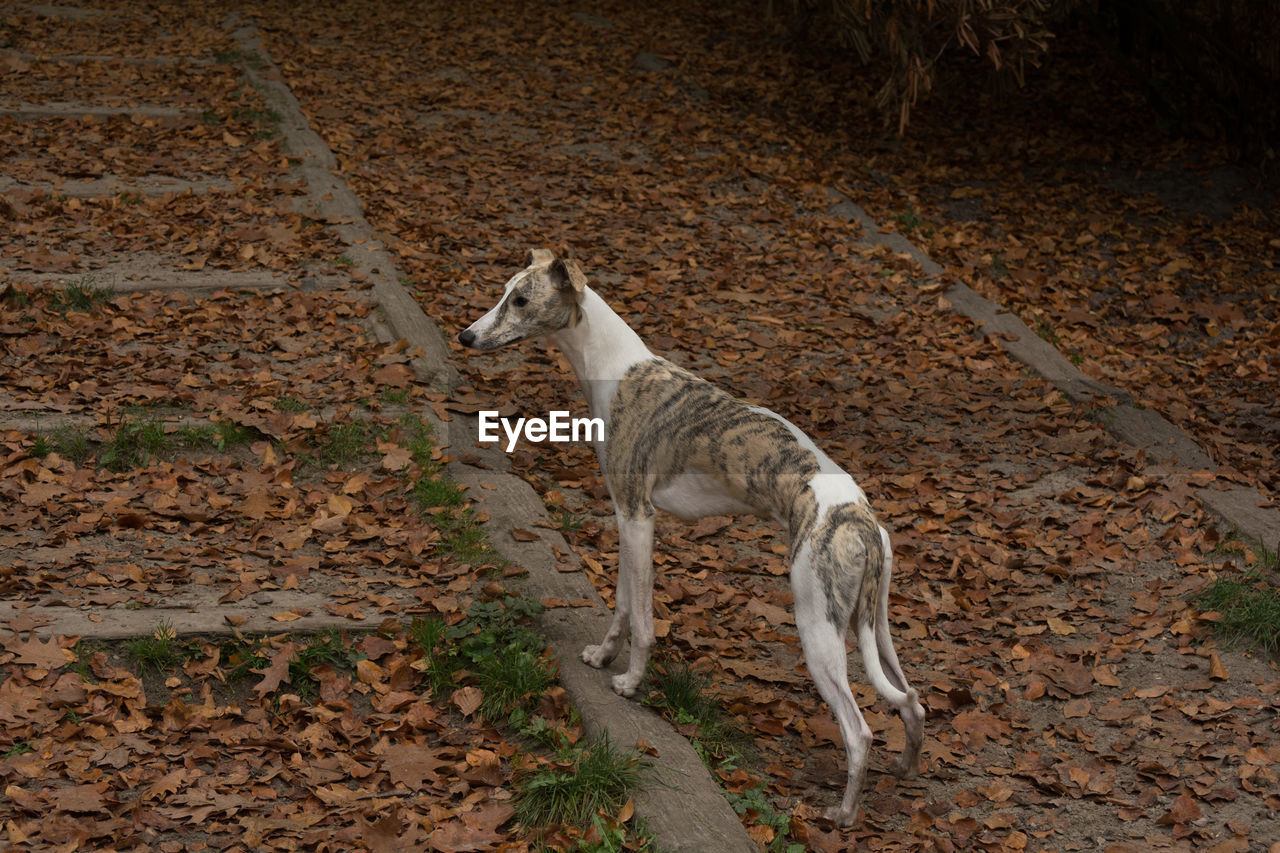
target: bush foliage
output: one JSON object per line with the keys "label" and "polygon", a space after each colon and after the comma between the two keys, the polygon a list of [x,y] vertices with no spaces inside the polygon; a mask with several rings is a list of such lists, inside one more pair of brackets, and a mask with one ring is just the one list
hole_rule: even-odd
{"label": "bush foliage", "polygon": [[1010,75],[1022,84],[1027,65],[1036,63],[1049,46],[1051,20],[1059,16],[1071,0],[792,0],[799,23],[814,32],[827,32],[844,47],[855,51],[863,62],[887,59],[890,73],[876,97],[881,107],[896,113],[899,132],[905,131],[913,107],[933,87],[938,61],[958,49],[985,57],[996,71]]}
{"label": "bush foliage", "polygon": [[1245,0],[789,0],[793,27],[807,31],[816,40],[834,39],[844,49],[854,51],[862,61],[886,65],[886,77],[876,99],[904,133],[913,109],[934,87],[938,74],[963,54],[984,59],[990,69],[1023,85],[1028,67],[1036,67],[1051,49],[1055,33],[1077,28],[1100,42],[1128,72],[1132,81],[1160,111],[1182,128],[1223,137],[1248,155],[1273,156],[1280,140],[1280,99],[1273,97],[1280,79],[1280,3]]}

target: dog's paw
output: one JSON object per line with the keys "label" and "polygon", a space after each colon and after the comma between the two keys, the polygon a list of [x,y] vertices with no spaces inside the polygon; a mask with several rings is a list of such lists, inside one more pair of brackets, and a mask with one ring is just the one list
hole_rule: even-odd
{"label": "dog's paw", "polygon": [[604,645],[588,645],[584,647],[581,653],[581,660],[588,665],[598,669],[607,666],[613,660],[616,655],[609,653],[609,649]]}
{"label": "dog's paw", "polygon": [[854,823],[856,815],[856,809],[845,810],[842,806],[833,806],[823,810],[823,817],[831,821],[839,826],[848,826]]}
{"label": "dog's paw", "polygon": [[615,675],[612,680],[612,685],[615,692],[624,697],[631,697],[635,695],[641,679],[630,675],[630,673],[622,673],[624,674]]}
{"label": "dog's paw", "polygon": [[906,780],[915,778],[918,774],[918,758],[909,759],[904,755],[900,755],[893,763],[890,768],[890,772],[897,778]]}

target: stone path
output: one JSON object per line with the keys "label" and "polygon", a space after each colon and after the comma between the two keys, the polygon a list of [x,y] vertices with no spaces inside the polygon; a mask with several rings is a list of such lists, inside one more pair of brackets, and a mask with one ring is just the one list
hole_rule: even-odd
{"label": "stone path", "polygon": [[[0,260],[0,280],[55,287],[83,278],[136,298],[137,323],[171,362],[190,365],[217,349],[207,328],[193,358],[179,336],[164,332],[164,312],[179,316],[180,305],[218,312],[248,340],[270,341],[279,331],[269,320],[273,303],[283,312],[303,293],[311,310],[350,312],[353,322],[326,327],[327,341],[295,319],[294,342],[260,351],[253,367],[230,367],[223,379],[190,374],[212,388],[224,380],[234,392],[262,371],[297,377],[298,357],[352,362],[397,356],[413,370],[415,386],[443,397],[459,380],[441,331],[407,291],[402,272],[363,212],[362,201],[338,174],[333,154],[304,116],[254,28],[235,18],[220,23],[238,65],[222,72],[230,84],[246,80],[278,115],[280,149],[263,149],[291,158],[288,167],[272,172],[241,125],[207,135],[211,167],[152,172],[130,162],[117,174],[106,165],[94,176],[57,174],[58,159],[51,156],[44,171],[0,178],[0,195],[21,205],[51,194],[99,209],[137,197],[157,203],[176,198],[221,211],[252,187],[276,206],[277,235],[243,234],[244,225],[217,226],[257,251],[281,253],[279,265],[238,264],[217,247],[186,236],[166,252],[117,244],[100,251],[79,231],[76,260],[57,259],[67,246],[39,245],[39,235]],[[689,744],[650,711],[613,695],[605,678],[577,662],[577,649],[598,637],[609,617],[596,592],[581,573],[563,570],[570,547],[551,528],[543,502],[525,482],[509,473],[506,454],[474,447],[475,422],[456,413],[447,420],[425,408],[437,431],[470,462],[448,467],[487,513],[494,543],[508,558],[529,569],[529,597],[594,602],[594,607],[551,608],[541,623],[563,662],[562,678],[592,732],[608,731],[617,743],[650,742],[661,757],[655,780],[637,806],[665,850],[740,851],[754,847]],[[374,613],[410,613],[416,604],[411,588],[398,587],[394,575],[360,562],[356,570],[326,582],[317,571],[292,588],[262,586],[228,598],[229,583],[187,579],[150,585],[132,610],[123,608],[116,576],[33,599],[23,596],[0,602],[0,622],[33,627],[39,633],[112,639],[147,633],[162,615],[185,633],[279,630],[278,613],[293,612],[292,631],[354,624],[349,610],[333,613],[333,603],[364,603],[368,625],[376,624]],[[121,105],[54,99],[40,103],[0,102],[0,119],[65,133],[72,126],[89,135],[136,121],[199,123],[210,105],[156,102]],[[946,291],[946,299],[1018,358],[1076,400],[1103,392],[1122,400],[1124,396],[1080,374],[1060,353],[1000,308],[961,286]],[[91,388],[62,396],[51,385],[34,390],[10,384],[0,390],[0,432],[23,433],[65,425],[103,426],[113,417],[110,398]],[[1117,436],[1193,470],[1207,466],[1207,458],[1192,440],[1155,415],[1121,402],[1106,423]],[[1199,499],[1243,532],[1273,547],[1280,543],[1280,512],[1261,507],[1261,496],[1237,486],[1228,491],[1200,490]],[[832,192],[832,211],[862,224],[865,241],[913,257],[930,276],[941,270],[900,236],[883,234],[854,200]],[[0,542],[4,561],[31,573],[83,558],[50,539],[32,553],[30,543],[11,536]],[[140,67],[212,70],[203,41],[191,55],[127,56],[117,60]],[[315,266],[293,263],[306,229],[294,227],[290,215],[329,225],[327,242],[316,239],[305,247],[325,254]],[[55,22],[110,16],[111,11],[29,5]],[[39,513],[50,499],[35,493],[3,496],[11,513]],[[363,393],[380,389],[350,384],[337,388],[325,411],[354,407]],[[133,539],[144,570],[160,572],[165,548]],[[88,46],[61,61],[88,66],[105,61]],[[143,373],[121,378],[100,373],[98,379],[163,384]],[[509,530],[538,526],[538,541],[518,541]],[[644,53],[642,71],[665,72],[662,58]],[[11,51],[10,62],[40,63],[40,53]],[[608,29],[608,19],[589,15],[589,25]],[[211,396],[208,417],[221,411]],[[283,560],[279,549],[261,561]]]}
{"label": "stone path", "polygon": [[[1156,412],[1134,406],[1131,395],[1085,375],[1063,353],[1030,329],[1022,320],[959,282],[946,289],[945,296],[958,313],[973,320],[982,335],[996,337],[1006,351],[1065,393],[1072,401],[1085,402],[1103,396],[1120,401],[1107,412],[1102,422],[1117,439],[1147,450],[1152,459],[1165,461],[1188,472],[1214,468],[1213,461],[1194,439]],[[1197,497],[1211,510],[1246,537],[1280,551],[1280,512],[1255,488],[1234,484],[1225,489],[1200,489]],[[863,209],[839,192],[831,190],[835,202],[832,211],[862,225],[870,246],[882,246],[914,258],[928,276],[939,276],[944,269],[898,233],[883,233]]]}
{"label": "stone path", "polygon": [[[0,275],[53,288],[80,280],[136,297],[143,314],[159,311],[170,297],[222,314],[224,322],[253,330],[241,340],[270,340],[278,331],[253,300],[278,300],[283,307],[304,292],[315,293],[314,311],[368,301],[374,306],[361,325],[347,325],[342,340],[308,340],[258,354],[252,369],[232,384],[252,382],[252,374],[291,372],[298,355],[327,350],[328,356],[357,362],[362,350],[405,351],[419,387],[445,393],[458,379],[441,332],[401,284],[402,276],[363,215],[361,202],[336,173],[333,155],[308,123],[251,26],[243,26],[234,17],[224,23],[240,58],[252,58],[238,69],[278,116],[282,150],[294,160],[288,178],[301,184],[292,208],[310,219],[330,224],[340,241],[341,264],[271,274],[260,269],[190,269],[184,256],[149,251],[86,255],[75,270],[43,273],[0,259]],[[540,622],[562,662],[561,678],[591,735],[608,734],[617,744],[649,743],[660,759],[636,804],[663,850],[736,853],[754,845],[688,741],[647,708],[613,694],[606,678],[577,661],[578,649],[601,635],[609,618],[603,603],[582,573],[562,571],[568,545],[552,529],[543,503],[528,485],[508,472],[505,454],[480,450],[470,465],[449,464],[449,475],[467,487],[489,517],[488,527],[499,551],[530,572],[523,590],[531,599],[594,602],[594,606],[550,609]],[[404,617],[416,612],[412,586],[404,587],[393,568],[372,572],[365,563],[356,582],[343,572],[325,580],[314,570],[291,588],[265,583],[231,596],[224,585],[200,576],[195,582],[153,583],[144,595],[100,591],[111,578],[93,579],[79,591],[0,601],[0,623],[45,635],[76,635],[85,640],[123,639],[148,634],[161,619],[186,635],[376,626],[375,612]],[[235,194],[233,180],[215,173],[187,176],[106,173],[87,179],[48,173],[39,180],[3,178],[0,191],[10,199],[49,194],[96,201],[130,194],[145,196]],[[111,418],[111,403],[89,392],[64,405],[8,387],[0,389],[0,433],[54,432],[61,426],[95,426]],[[37,124],[111,118],[191,119],[208,108],[144,103],[122,106],[54,101],[40,104],[0,103],[0,117]],[[0,541],[0,553],[20,571],[40,572],[50,559],[74,564],[95,546],[122,550],[152,573],[164,571],[166,558],[152,545],[80,539],[78,551],[60,552],[52,539],[32,549],[31,542],[12,536]],[[466,417],[444,421],[428,408],[423,412],[446,444],[471,450],[476,428]],[[151,361],[189,365],[185,342],[141,318],[137,321],[165,352]],[[135,65],[206,66],[204,57],[128,58]],[[326,411],[357,405],[361,389],[348,385],[324,402]],[[507,530],[536,526],[545,523],[537,542],[516,541]],[[10,511],[40,512],[36,497],[11,496]],[[80,9],[42,5],[39,10],[53,19],[75,19]],[[100,62],[96,55],[60,57],[73,64]],[[104,353],[99,376],[117,380]],[[174,428],[194,419],[181,413],[166,420]],[[39,61],[35,54],[18,53],[23,62]],[[288,560],[278,548],[271,560]],[[361,619],[350,617],[357,602]]]}

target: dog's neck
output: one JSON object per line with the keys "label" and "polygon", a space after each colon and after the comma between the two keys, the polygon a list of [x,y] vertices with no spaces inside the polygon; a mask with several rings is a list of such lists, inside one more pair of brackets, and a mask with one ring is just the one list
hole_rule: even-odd
{"label": "dog's neck", "polygon": [[553,334],[552,339],[568,359],[588,400],[592,416],[603,418],[608,425],[610,405],[619,381],[633,365],[654,357],[637,334],[589,287],[583,290],[581,302],[582,316],[576,324]]}

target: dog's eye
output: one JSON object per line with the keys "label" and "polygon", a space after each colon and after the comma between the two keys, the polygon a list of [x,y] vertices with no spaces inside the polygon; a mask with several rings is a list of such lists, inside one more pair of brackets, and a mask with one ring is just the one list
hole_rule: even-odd
{"label": "dog's eye", "polygon": [[527,298],[521,295],[518,295],[511,300],[516,307],[525,307],[528,302]]}

